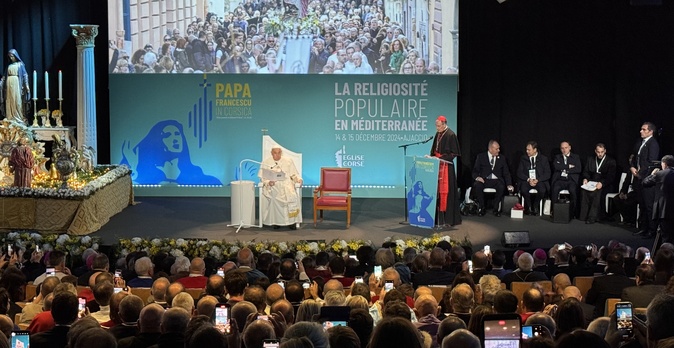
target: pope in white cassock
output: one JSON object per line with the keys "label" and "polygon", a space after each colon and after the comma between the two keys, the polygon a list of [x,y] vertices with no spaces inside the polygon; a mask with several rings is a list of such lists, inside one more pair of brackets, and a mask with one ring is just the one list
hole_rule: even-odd
{"label": "pope in white cassock", "polygon": [[[277,147],[271,150],[271,157],[266,158],[263,162],[258,173],[258,176],[263,184],[262,192],[264,199],[268,199],[268,208],[261,218],[264,225],[273,225],[274,229],[278,229],[281,226],[288,226],[294,231],[296,228],[295,224],[300,221],[300,213],[301,197],[299,197],[295,188],[295,183],[302,184],[302,180],[292,160],[282,156],[282,149]],[[276,173],[284,173],[286,177],[282,180],[271,180],[263,173],[266,168]]]}

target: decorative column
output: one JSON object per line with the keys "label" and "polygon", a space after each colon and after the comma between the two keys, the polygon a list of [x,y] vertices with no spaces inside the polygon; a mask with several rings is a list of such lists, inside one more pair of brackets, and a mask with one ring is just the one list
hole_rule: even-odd
{"label": "decorative column", "polygon": [[71,24],[72,34],[76,38],[77,54],[77,139],[79,147],[82,148],[89,146],[94,149],[93,165],[97,165],[97,136],[95,82],[94,55],[94,40],[98,33],[98,25],[89,25]]}

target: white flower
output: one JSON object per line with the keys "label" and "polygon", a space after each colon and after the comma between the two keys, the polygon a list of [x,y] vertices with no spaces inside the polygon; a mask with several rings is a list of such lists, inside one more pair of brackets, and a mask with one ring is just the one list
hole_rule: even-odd
{"label": "white flower", "polygon": [[37,233],[31,233],[30,236],[30,238],[37,242],[38,241],[42,240],[42,235],[41,235]]}
{"label": "white flower", "polygon": [[215,245],[209,250],[209,255],[218,259],[222,257],[222,250],[219,246]]}
{"label": "white flower", "polygon": [[406,242],[401,239],[397,239],[395,242],[397,246],[404,249],[405,247],[406,249]]}
{"label": "white flower", "polygon": [[288,250],[288,246],[286,242],[280,242],[278,245],[279,251],[284,252],[286,252]]}
{"label": "white flower", "polygon": [[450,236],[442,236],[440,239],[444,241],[450,242]]}
{"label": "white flower", "polygon": [[69,248],[71,254],[74,255],[80,255],[81,253],[80,248],[77,246],[71,246],[73,247]]}
{"label": "white flower", "polygon": [[188,243],[182,238],[178,238],[176,241],[176,245],[179,247],[185,246]]}
{"label": "white flower", "polygon": [[147,253],[150,254],[150,248],[148,247],[146,247],[142,249],[142,251]]}
{"label": "white flower", "polygon": [[181,250],[175,249],[174,249],[170,251],[170,254],[175,257],[185,256],[184,255],[184,254]]}
{"label": "white flower", "polygon": [[342,249],[346,249],[348,247],[348,243],[344,240],[341,240],[340,243],[340,245]]}
{"label": "white flower", "polygon": [[62,245],[68,241],[69,241],[70,237],[66,234],[62,234],[57,238],[56,242],[58,245]]}
{"label": "white flower", "polygon": [[126,257],[129,253],[128,249],[125,248],[120,251],[120,256],[122,257]]}
{"label": "white flower", "polygon": [[386,237],[384,240],[384,242],[390,242],[392,238],[390,237]]}
{"label": "white flower", "polygon": [[42,245],[42,250],[45,252],[52,251],[53,249],[52,245],[47,243],[46,243]]}
{"label": "white flower", "polygon": [[12,232],[7,234],[7,239],[13,240],[19,237],[19,233],[17,232]]}
{"label": "white flower", "polygon": [[100,249],[99,248],[99,244],[97,243],[93,243],[91,247],[91,249],[96,250]]}
{"label": "white flower", "polygon": [[196,246],[199,247],[206,245],[208,242],[204,240],[199,240],[201,241],[197,241]]}
{"label": "white flower", "polygon": [[91,237],[89,236],[85,236],[81,238],[80,243],[83,244],[89,244],[91,241]]}
{"label": "white flower", "polygon": [[306,256],[304,252],[302,251],[297,251],[296,256],[296,260],[300,261]]}
{"label": "white flower", "polygon": [[162,243],[161,239],[157,238],[155,238],[151,240],[151,244],[154,246],[158,246],[157,247],[162,245]]}
{"label": "white flower", "polygon": [[142,239],[139,237],[135,237],[131,239],[131,243],[135,246],[137,246],[141,244],[142,243]]}
{"label": "white flower", "polygon": [[318,243],[316,242],[312,242],[307,245],[312,253],[315,253],[319,252]]}
{"label": "white flower", "polygon": [[230,255],[236,253],[240,250],[239,246],[235,245],[234,245],[229,248],[229,253]]}

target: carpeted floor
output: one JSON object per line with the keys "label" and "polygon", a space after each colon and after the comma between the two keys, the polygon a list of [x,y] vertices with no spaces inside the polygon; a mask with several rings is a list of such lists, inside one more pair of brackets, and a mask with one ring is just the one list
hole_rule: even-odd
{"label": "carpeted floor", "polygon": [[557,243],[567,242],[573,245],[593,243],[602,245],[614,238],[635,248],[641,246],[652,247],[653,239],[643,239],[633,236],[634,229],[621,226],[615,223],[598,223],[589,225],[574,219],[568,224],[553,223],[548,217],[526,216],[522,219],[512,219],[506,216],[496,217],[489,213],[483,217],[473,216],[463,217],[463,224],[440,230],[423,229],[399,223],[404,220],[404,201],[400,199],[359,198],[353,200],[351,228],[346,229],[346,217],[344,212],[325,212],[325,220],[314,228],[312,202],[310,198],[303,199],[303,223],[299,229],[293,231],[286,227],[276,230],[268,226],[243,228],[236,234],[237,226],[230,226],[230,198],[202,197],[136,197],[137,204],[126,208],[101,229],[93,234],[102,238],[104,244],[114,244],[120,238],[142,237],[223,239],[247,241],[252,240],[274,240],[281,241],[306,240],[359,239],[370,240],[379,246],[387,237],[413,237],[426,236],[436,232],[448,235],[455,239],[468,238],[476,248],[485,245],[508,250],[500,245],[503,231],[528,231],[531,243],[528,248],[548,248]]}

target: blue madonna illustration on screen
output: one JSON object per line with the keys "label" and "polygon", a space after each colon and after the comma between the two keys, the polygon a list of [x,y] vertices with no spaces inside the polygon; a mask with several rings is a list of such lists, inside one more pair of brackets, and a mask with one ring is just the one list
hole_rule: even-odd
{"label": "blue madonna illustration on screen", "polygon": [[202,168],[192,163],[188,146],[183,129],[183,125],[176,120],[164,120],[155,124],[137,145],[130,150],[130,141],[125,141],[122,146],[122,159],[121,164],[127,164],[134,172],[134,184],[166,184],[195,185],[222,185],[221,181],[216,177],[204,174]]}
{"label": "blue madonna illustration on screen", "polygon": [[432,224],[433,219],[427,210],[428,206],[433,202],[433,197],[427,194],[424,189],[422,181],[416,181],[416,182],[407,194],[407,198],[409,211],[409,218],[412,223],[421,225]]}

